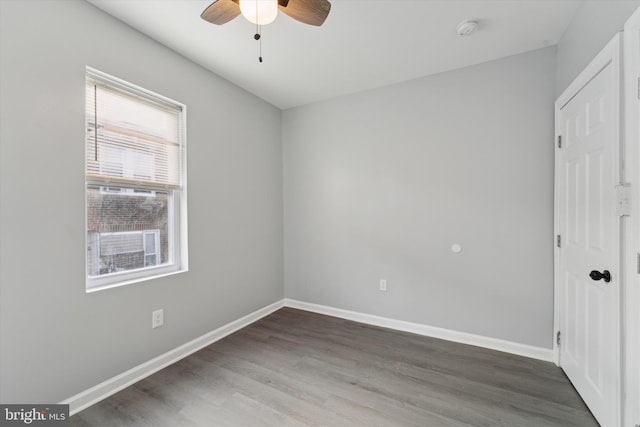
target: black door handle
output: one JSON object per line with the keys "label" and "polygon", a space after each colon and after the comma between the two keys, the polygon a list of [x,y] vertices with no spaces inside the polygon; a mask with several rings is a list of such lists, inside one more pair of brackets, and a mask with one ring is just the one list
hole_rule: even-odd
{"label": "black door handle", "polygon": [[611,275],[609,271],[605,269],[602,273],[596,270],[592,270],[589,275],[592,280],[597,281],[598,281],[602,279],[607,283],[611,281]]}

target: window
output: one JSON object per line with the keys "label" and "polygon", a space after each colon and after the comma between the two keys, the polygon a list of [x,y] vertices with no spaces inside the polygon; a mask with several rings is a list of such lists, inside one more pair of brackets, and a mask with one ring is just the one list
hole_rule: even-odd
{"label": "window", "polygon": [[126,284],[180,271],[187,270],[186,245],[186,147],[184,135],[185,107],[181,104],[87,67],[86,80],[86,224],[87,228],[86,285],[88,291]]}

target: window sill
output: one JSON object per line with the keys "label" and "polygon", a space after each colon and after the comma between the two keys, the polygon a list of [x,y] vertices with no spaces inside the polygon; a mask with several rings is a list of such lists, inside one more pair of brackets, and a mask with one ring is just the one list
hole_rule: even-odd
{"label": "window sill", "polygon": [[87,282],[86,293],[92,293],[105,290],[151,280],[170,276],[189,271],[187,267],[183,269],[179,269],[167,272],[158,272],[158,274],[148,275],[143,276],[105,284],[89,286]]}

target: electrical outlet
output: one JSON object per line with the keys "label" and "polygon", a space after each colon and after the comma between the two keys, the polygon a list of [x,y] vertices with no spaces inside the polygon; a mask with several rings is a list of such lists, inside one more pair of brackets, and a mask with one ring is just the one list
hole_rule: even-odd
{"label": "electrical outlet", "polygon": [[380,279],[379,286],[379,290],[382,291],[387,291],[387,283],[386,279]]}
{"label": "electrical outlet", "polygon": [[164,316],[163,309],[158,309],[160,310],[153,311],[152,314],[152,328],[156,328],[164,325]]}

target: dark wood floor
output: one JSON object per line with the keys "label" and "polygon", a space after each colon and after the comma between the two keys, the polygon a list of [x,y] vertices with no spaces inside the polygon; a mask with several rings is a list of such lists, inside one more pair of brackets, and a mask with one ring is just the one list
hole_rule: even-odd
{"label": "dark wood floor", "polygon": [[234,427],[257,426],[477,426],[586,427],[598,425],[560,369],[553,364],[481,348],[366,325],[288,308],[284,308],[240,331],[203,349],[72,417],[71,426],[225,426]]}

